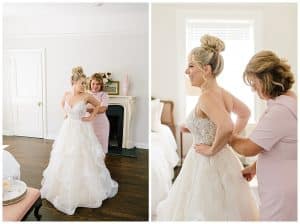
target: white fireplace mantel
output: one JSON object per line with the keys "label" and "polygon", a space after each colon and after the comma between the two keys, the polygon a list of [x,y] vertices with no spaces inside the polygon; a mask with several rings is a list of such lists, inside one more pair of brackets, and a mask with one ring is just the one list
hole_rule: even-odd
{"label": "white fireplace mantel", "polygon": [[123,131],[122,148],[124,148],[129,149],[134,147],[133,141],[132,138],[132,131],[131,127],[133,126],[133,117],[135,106],[136,97],[132,96],[109,95],[109,105],[119,105],[123,107],[124,109]]}

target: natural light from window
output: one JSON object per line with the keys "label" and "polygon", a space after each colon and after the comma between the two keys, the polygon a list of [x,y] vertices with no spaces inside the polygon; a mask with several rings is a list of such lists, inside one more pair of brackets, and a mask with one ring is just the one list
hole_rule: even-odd
{"label": "natural light from window", "polygon": [[[224,60],[224,69],[217,79],[220,86],[221,86],[230,92],[246,104],[251,109],[251,116],[248,123],[255,123],[255,97],[250,87],[243,82],[243,72],[247,63],[254,53],[254,43],[253,24],[251,21],[213,20],[186,20],[186,55],[195,47],[200,45],[200,38],[205,34],[210,34],[218,37],[224,41],[225,45],[225,49],[222,53]],[[199,96],[187,94],[191,91],[186,91],[186,108],[185,112],[187,116],[197,103],[198,97]],[[232,115],[232,120],[236,119],[234,115]]]}

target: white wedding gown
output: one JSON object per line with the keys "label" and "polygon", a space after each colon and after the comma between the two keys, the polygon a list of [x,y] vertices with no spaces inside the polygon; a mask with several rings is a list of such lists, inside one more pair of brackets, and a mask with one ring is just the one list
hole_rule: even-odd
{"label": "white wedding gown", "polygon": [[80,121],[86,112],[86,105],[84,101],[79,101],[71,108],[65,101],[65,108],[68,113],[68,117],[64,121],[59,133],[53,145],[49,162],[48,167],[44,170],[43,175],[41,193],[41,197],[45,198],[49,201],[59,210],[69,215],[73,215],[77,207],[83,207],[96,208],[102,206],[102,201],[107,198],[115,196],[118,190],[118,183],[112,179],[108,170],[105,165],[104,160],[105,155],[99,142],[95,134],[91,122]]}
{"label": "white wedding gown", "polygon": [[[256,205],[254,197],[247,182],[243,177],[241,173],[242,166],[240,162],[229,147],[225,146],[222,150],[213,156],[207,157],[196,152],[192,145],[187,155],[181,170],[169,192],[167,198],[160,203],[157,208],[157,220],[166,221],[245,221],[258,219],[258,209]],[[196,117],[194,109],[187,119],[186,123],[193,136],[193,145],[203,143],[203,144],[212,145],[215,136],[216,128],[215,124],[209,119]]]}

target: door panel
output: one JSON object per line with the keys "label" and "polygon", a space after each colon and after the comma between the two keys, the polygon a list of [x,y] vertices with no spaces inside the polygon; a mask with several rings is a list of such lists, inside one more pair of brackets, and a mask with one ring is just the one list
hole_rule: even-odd
{"label": "door panel", "polygon": [[10,71],[12,79],[12,96],[14,128],[14,134],[20,136],[36,137],[43,138],[43,85],[42,81],[43,73],[43,57],[44,55],[42,50],[9,50],[10,66]]}

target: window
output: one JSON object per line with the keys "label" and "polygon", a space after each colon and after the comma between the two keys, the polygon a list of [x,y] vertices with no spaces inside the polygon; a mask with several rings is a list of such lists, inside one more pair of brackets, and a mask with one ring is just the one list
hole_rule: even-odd
{"label": "window", "polygon": [[[243,72],[247,63],[254,53],[254,46],[253,21],[237,20],[238,21],[227,20],[186,20],[186,54],[187,56],[193,47],[200,46],[200,39],[204,34],[208,34],[216,36],[223,40],[225,44],[225,49],[222,53],[224,60],[224,68],[222,73],[217,78],[219,84],[242,101],[251,109],[251,116],[249,120],[250,124],[255,122],[255,96],[250,87],[247,87],[243,81]],[[199,89],[191,86],[187,76],[186,78],[186,105],[185,109],[186,116],[192,110],[197,102],[199,94]],[[234,114],[232,116],[233,120],[235,120]]]}

